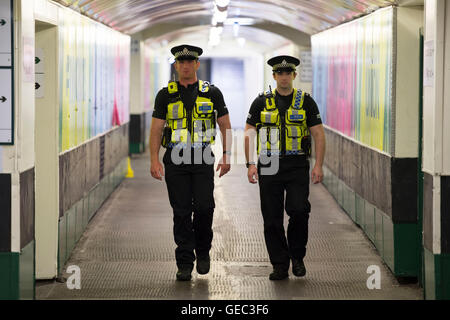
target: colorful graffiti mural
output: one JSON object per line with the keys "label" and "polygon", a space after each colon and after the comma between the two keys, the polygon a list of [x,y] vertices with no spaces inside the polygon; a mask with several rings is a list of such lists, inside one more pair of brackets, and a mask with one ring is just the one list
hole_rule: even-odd
{"label": "colorful graffiti mural", "polygon": [[313,95],[319,107],[324,123],[334,129],[365,144],[390,154],[391,140],[391,114],[393,107],[392,79],[393,57],[393,35],[395,8],[390,7],[381,10],[362,18],[312,36],[313,82]]}
{"label": "colorful graffiti mural", "polygon": [[79,145],[92,137],[105,132],[115,126],[129,121],[129,72],[130,38],[89,19],[66,10],[60,10],[59,34],[60,104],[60,152],[64,151]]}

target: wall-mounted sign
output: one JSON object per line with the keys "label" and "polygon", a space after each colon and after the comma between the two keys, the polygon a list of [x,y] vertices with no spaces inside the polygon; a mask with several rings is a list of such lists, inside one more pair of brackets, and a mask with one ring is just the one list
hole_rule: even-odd
{"label": "wall-mounted sign", "polygon": [[12,67],[12,53],[11,46],[12,42],[11,35],[12,37],[11,12],[11,0],[1,0],[0,3],[0,67]]}
{"label": "wall-mounted sign", "polygon": [[300,59],[301,63],[299,67],[300,71],[300,81],[303,82],[312,82],[312,64],[311,51],[303,51],[301,52],[300,53]]}
{"label": "wall-mounted sign", "polygon": [[433,39],[428,41],[424,42],[424,60],[423,81],[423,86],[433,87],[434,85],[435,73],[434,63],[435,59],[435,50],[434,43]]}
{"label": "wall-mounted sign", "polygon": [[12,11],[13,5],[13,0],[0,0],[0,144],[5,144],[9,145],[13,144],[13,112],[14,108],[13,99],[13,82],[14,84],[13,55],[13,17]]}
{"label": "wall-mounted sign", "polygon": [[28,82],[34,82],[35,68],[35,47],[34,38],[32,37],[23,37],[23,81]]}
{"label": "wall-mounted sign", "polygon": [[36,48],[35,67],[35,97],[38,98],[44,98],[45,86],[44,60],[44,52],[42,48]]}

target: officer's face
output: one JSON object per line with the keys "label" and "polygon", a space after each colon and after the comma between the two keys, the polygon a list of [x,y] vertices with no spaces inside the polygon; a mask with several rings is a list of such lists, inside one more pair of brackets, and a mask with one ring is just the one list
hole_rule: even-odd
{"label": "officer's face", "polygon": [[273,77],[277,83],[277,87],[280,88],[285,88],[287,89],[292,87],[293,85],[293,81],[296,77],[296,72],[292,71],[282,71],[280,72],[275,72],[273,73]]}
{"label": "officer's face", "polygon": [[185,79],[189,79],[194,78],[197,71],[201,63],[197,60],[177,60],[175,63],[175,68],[179,76],[179,78]]}

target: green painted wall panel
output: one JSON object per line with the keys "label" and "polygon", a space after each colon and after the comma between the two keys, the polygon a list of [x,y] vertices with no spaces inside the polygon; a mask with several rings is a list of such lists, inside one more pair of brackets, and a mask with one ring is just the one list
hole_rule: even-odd
{"label": "green painted wall panel", "polygon": [[114,170],[110,176],[108,176],[108,187],[107,198],[114,190],[114,175],[113,177],[114,172]]}
{"label": "green painted wall panel", "polygon": [[424,247],[424,260],[425,270],[424,274],[425,280],[424,287],[425,299],[429,300],[433,300],[436,299],[436,294],[435,271],[435,259],[433,253],[428,250],[428,249]]}
{"label": "green painted wall panel", "polygon": [[338,180],[336,176],[333,176],[333,195],[336,201],[338,202],[339,196],[339,185]]}
{"label": "green painted wall panel", "polygon": [[395,255],[394,259],[395,263],[395,272],[396,276],[414,277],[418,275],[418,268],[419,264],[417,252],[417,224],[408,224],[404,223],[402,224],[394,224],[394,245]]}
{"label": "green painted wall panel", "polygon": [[371,204],[366,201],[365,204],[364,225],[364,229],[367,235],[372,242],[375,242],[375,221],[374,217],[375,207]]}
{"label": "green painted wall panel", "polygon": [[130,143],[129,146],[130,153],[134,154],[138,154],[142,152],[143,148],[143,144],[141,143]]}
{"label": "green painted wall panel", "polygon": [[88,196],[84,198],[83,199],[83,214],[82,225],[82,229],[85,230],[87,226],[89,219],[89,196]]}
{"label": "green painted wall panel", "polygon": [[70,257],[70,253],[73,249],[75,245],[76,231],[76,210],[75,206],[68,210],[67,215],[67,247],[68,255],[66,260]]}
{"label": "green painted wall panel", "polygon": [[96,186],[92,188],[87,196],[78,202],[64,214],[59,223],[59,260],[58,272],[62,274],[62,268],[70,256],[70,255],[76,244],[82,235],[89,221],[95,214],[106,199],[125,178],[127,170],[127,159],[124,159],[109,175],[104,177]]}
{"label": "green painted wall panel", "polygon": [[434,254],[426,248],[424,248],[424,259],[425,269],[424,274],[425,280],[424,287],[425,299],[430,300],[450,300],[450,254]]}
{"label": "green painted wall panel", "polygon": [[325,167],[323,168],[324,174],[323,183],[327,188],[328,190],[329,188],[329,178],[330,180],[329,170]]}
{"label": "green painted wall panel", "polygon": [[88,201],[88,221],[90,220],[92,216],[94,211],[95,211],[95,188],[97,187],[94,187],[90,192],[87,197]]}
{"label": "green painted wall panel", "polygon": [[333,197],[337,200],[337,180],[335,175],[332,175],[330,181],[331,190],[330,190]]}
{"label": "green painted wall panel", "polygon": [[35,297],[35,241],[32,241],[22,249],[19,260],[19,281],[20,295],[20,299],[25,300],[33,300]]}
{"label": "green painted wall panel", "polygon": [[348,207],[349,189],[343,182],[342,184],[342,206],[345,212],[348,214],[349,210]]}
{"label": "green painted wall panel", "polygon": [[396,276],[415,277],[418,275],[419,265],[417,250],[417,241],[418,237],[417,230],[417,224],[413,223],[405,224],[393,224],[392,220],[389,216],[361,197],[347,186],[328,170],[328,176],[329,184],[326,186],[330,192],[336,191],[335,198],[337,202],[341,201],[343,208],[356,224],[360,225],[368,237],[374,244],[385,262]]}
{"label": "green painted wall panel", "polygon": [[97,210],[98,210],[99,206],[99,201],[100,197],[99,195],[100,189],[100,185],[97,185],[94,190],[93,193],[92,202],[93,200],[93,209],[90,214],[90,219],[92,219],[92,218]]}
{"label": "green painted wall panel", "polygon": [[380,253],[381,256],[384,256],[383,239],[383,215],[381,211],[377,208],[375,208],[375,223],[374,227],[375,231],[374,238],[374,242],[376,247]]}
{"label": "green painted wall panel", "polygon": [[119,166],[118,166],[113,170],[112,175],[112,185],[113,191],[117,185],[118,179]]}
{"label": "green painted wall panel", "polygon": [[353,221],[356,221],[356,213],[355,215],[356,207],[355,192],[352,192],[354,191],[350,189],[348,196],[348,209],[349,209],[348,213]]}
{"label": "green painted wall panel", "polygon": [[363,228],[364,224],[365,207],[365,203],[364,199],[357,194],[356,193],[355,208],[355,222]]}
{"label": "green painted wall panel", "polygon": [[76,203],[75,208],[76,215],[75,238],[75,244],[81,236],[84,230],[83,227],[83,199],[82,199]]}
{"label": "green painted wall panel", "polygon": [[59,260],[58,271],[60,274],[67,258],[67,215],[64,215],[59,221]]}
{"label": "green painted wall panel", "polygon": [[19,286],[19,253],[12,252],[0,252],[0,283],[2,284],[0,287],[0,300],[15,300],[19,299],[20,295]]}
{"label": "green painted wall panel", "polygon": [[101,190],[99,202],[99,207],[103,204],[104,200],[106,197],[107,191],[106,184],[106,180],[104,177],[101,182],[101,185],[100,190]]}
{"label": "green painted wall panel", "polygon": [[383,258],[386,264],[388,265],[393,273],[395,269],[394,264],[394,228],[393,223],[390,217],[384,216],[383,217],[383,221],[382,225],[383,229]]}
{"label": "green painted wall panel", "polygon": [[94,209],[91,213],[91,217],[89,218],[93,219],[92,218],[95,214],[95,213],[98,209],[100,205],[100,185],[101,184],[97,185],[94,191]]}
{"label": "green painted wall panel", "polygon": [[440,293],[438,298],[441,299],[450,300],[450,254],[441,254],[440,257],[440,281],[439,285],[440,289]]}

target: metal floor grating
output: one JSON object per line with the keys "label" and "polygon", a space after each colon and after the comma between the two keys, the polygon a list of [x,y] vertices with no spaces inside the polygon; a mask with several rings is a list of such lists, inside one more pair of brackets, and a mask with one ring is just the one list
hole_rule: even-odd
{"label": "metal floor grating", "polygon": [[[246,299],[402,299],[423,299],[423,290],[416,284],[400,285],[385,265],[372,244],[363,233],[342,210],[322,185],[311,185],[310,200],[312,207],[307,255],[305,259],[307,274],[305,278],[295,278],[291,273],[289,280],[274,282],[267,278],[272,270],[265,247],[258,186],[247,183],[245,165],[234,165],[231,172],[220,179],[216,177],[215,193],[216,207],[213,226],[214,233],[211,271],[206,275],[198,275],[194,269],[192,282],[175,282],[176,268],[174,254],[175,247],[172,231],[172,215],[165,184],[151,178],[149,171],[149,153],[133,157],[132,162],[135,178],[125,180],[110,197],[92,220],[74,250],[64,269],[69,265],[78,265],[81,271],[81,290],[69,290],[64,282],[37,282],[36,299],[225,299],[229,300]],[[366,272],[368,265],[379,265],[381,270],[381,290],[370,290],[365,286],[368,276]]]}

